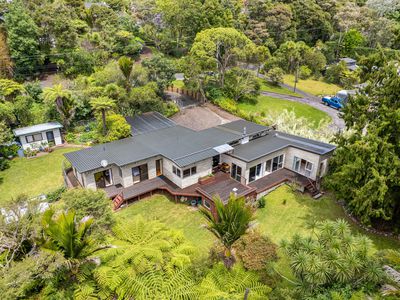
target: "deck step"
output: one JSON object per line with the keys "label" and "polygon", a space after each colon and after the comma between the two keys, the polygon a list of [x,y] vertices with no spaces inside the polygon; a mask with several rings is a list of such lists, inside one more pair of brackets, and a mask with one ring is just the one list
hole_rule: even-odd
{"label": "deck step", "polygon": [[113,200],[113,209],[116,210],[121,207],[121,206],[124,202],[125,199],[124,198],[122,193],[118,194]]}
{"label": "deck step", "polygon": [[313,195],[313,199],[318,199],[323,196],[323,193],[320,192],[315,195]]}

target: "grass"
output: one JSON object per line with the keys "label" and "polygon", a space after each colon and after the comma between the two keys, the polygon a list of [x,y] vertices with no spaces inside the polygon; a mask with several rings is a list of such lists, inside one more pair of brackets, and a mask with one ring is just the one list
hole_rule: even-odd
{"label": "grass", "polygon": [[317,128],[321,120],[325,120],[325,121],[330,123],[332,120],[328,114],[309,105],[288,100],[284,100],[266,96],[259,96],[257,104],[243,103],[239,103],[238,106],[241,109],[248,112],[258,113],[265,112],[266,114],[275,115],[282,113],[284,109],[291,111],[292,109],[298,118],[303,117],[307,119],[314,126],[312,127]]}
{"label": "grass", "polygon": [[259,81],[259,82],[261,86],[261,91],[270,92],[279,94],[288,95],[299,97],[301,97],[302,96],[297,93],[293,92],[293,90],[282,87],[278,85],[274,85],[271,83],[265,80],[260,78]]}
{"label": "grass", "polygon": [[[302,81],[301,78],[297,84],[298,89],[313,95],[320,96],[329,95],[333,95],[337,93],[338,91],[344,89],[339,86],[334,84],[330,84],[319,80],[307,79]],[[284,76],[284,83],[290,85],[290,86],[294,86],[294,76],[289,74],[288,74]]]}
{"label": "grass", "polygon": [[188,240],[199,249],[198,254],[203,257],[208,255],[210,247],[212,246],[214,239],[213,235],[203,226],[205,222],[203,218],[197,210],[192,210],[187,204],[177,204],[166,197],[162,195],[154,195],[153,197],[136,202],[123,209],[116,214],[118,219],[131,219],[138,215],[141,215],[149,220],[157,219],[174,229],[181,230]]}
{"label": "grass", "polygon": [[[342,208],[329,197],[325,196],[319,200],[315,200],[308,196],[292,192],[289,186],[282,186],[266,196],[266,207],[262,209],[258,209],[256,215],[258,224],[257,227],[261,232],[271,238],[273,242],[279,245],[282,240],[291,238],[296,233],[304,236],[312,233],[307,227],[308,220],[315,218],[319,220],[335,220],[339,218],[347,219]],[[177,204],[166,197],[162,195],[154,195],[153,197],[139,201],[123,209],[117,213],[117,218],[121,220],[133,218],[139,214],[150,220],[155,219],[159,220],[174,229],[181,230],[187,239],[200,250],[197,257],[203,258],[208,255],[208,251],[215,240],[212,234],[204,227],[205,221],[198,211],[194,210],[184,204]],[[382,237],[366,233],[354,224],[349,221],[350,224],[355,233],[361,233],[366,235],[373,241],[373,247],[372,251],[389,248],[399,248],[400,242],[390,238]],[[280,259],[274,264],[275,270],[287,277],[293,279],[287,259],[283,253],[279,251]],[[286,280],[282,284],[287,285]]]}
{"label": "grass", "polygon": [[183,80],[174,80],[172,83],[174,87],[179,88],[184,88],[185,85]]}
{"label": "grass", "polygon": [[4,171],[0,172],[0,204],[10,200],[12,197],[16,197],[20,194],[25,194],[32,197],[55,190],[63,184],[63,180],[61,168],[64,158],[63,154],[69,152],[79,150],[76,148],[60,148],[47,155],[36,158],[26,159],[28,158],[16,158],[12,160],[10,168]]}

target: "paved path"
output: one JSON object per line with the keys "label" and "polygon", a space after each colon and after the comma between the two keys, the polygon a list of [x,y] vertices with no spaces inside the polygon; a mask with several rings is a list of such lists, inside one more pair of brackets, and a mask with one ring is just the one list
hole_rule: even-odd
{"label": "paved path", "polygon": [[336,129],[337,130],[341,130],[345,128],[345,124],[343,120],[339,117],[339,113],[337,110],[327,106],[323,105],[319,98],[315,97],[316,96],[310,97],[299,97],[288,95],[281,94],[270,92],[263,91],[261,94],[267,96],[284,100],[286,100],[303,103],[311,106],[325,112],[330,116],[332,117],[333,122],[332,127]]}

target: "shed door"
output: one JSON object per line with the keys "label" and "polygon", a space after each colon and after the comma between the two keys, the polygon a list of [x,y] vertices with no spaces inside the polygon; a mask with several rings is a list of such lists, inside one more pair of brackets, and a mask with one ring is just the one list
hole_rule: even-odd
{"label": "shed door", "polygon": [[54,135],[53,131],[48,131],[47,130],[46,135],[48,142],[53,142],[55,141],[54,136]]}

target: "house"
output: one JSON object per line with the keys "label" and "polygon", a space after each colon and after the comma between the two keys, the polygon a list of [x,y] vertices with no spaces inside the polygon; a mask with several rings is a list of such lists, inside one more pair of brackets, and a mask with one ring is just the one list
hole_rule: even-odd
{"label": "house", "polygon": [[64,154],[72,166],[65,173],[66,183],[70,186],[80,186],[93,189],[103,189],[114,202],[114,207],[118,208],[122,203],[136,200],[158,192],[172,195],[176,201],[187,201],[200,204],[214,211],[213,196],[219,195],[222,201],[227,201],[231,193],[251,199],[259,198],[275,187],[286,182],[296,182],[300,189],[317,194],[321,177],[327,172],[329,158],[336,146],[280,132],[267,127],[244,120],[240,120],[199,131],[195,131],[179,125],[157,113],[147,113],[128,120],[132,127],[133,136],[125,139],[77,151]]}
{"label": "house", "polygon": [[56,145],[60,145],[63,143],[60,129],[64,126],[57,122],[50,122],[48,123],[39,124],[27,127],[20,128],[13,130],[15,136],[18,137],[23,149],[25,150],[29,148],[33,150],[38,149],[44,145],[52,144]]}

